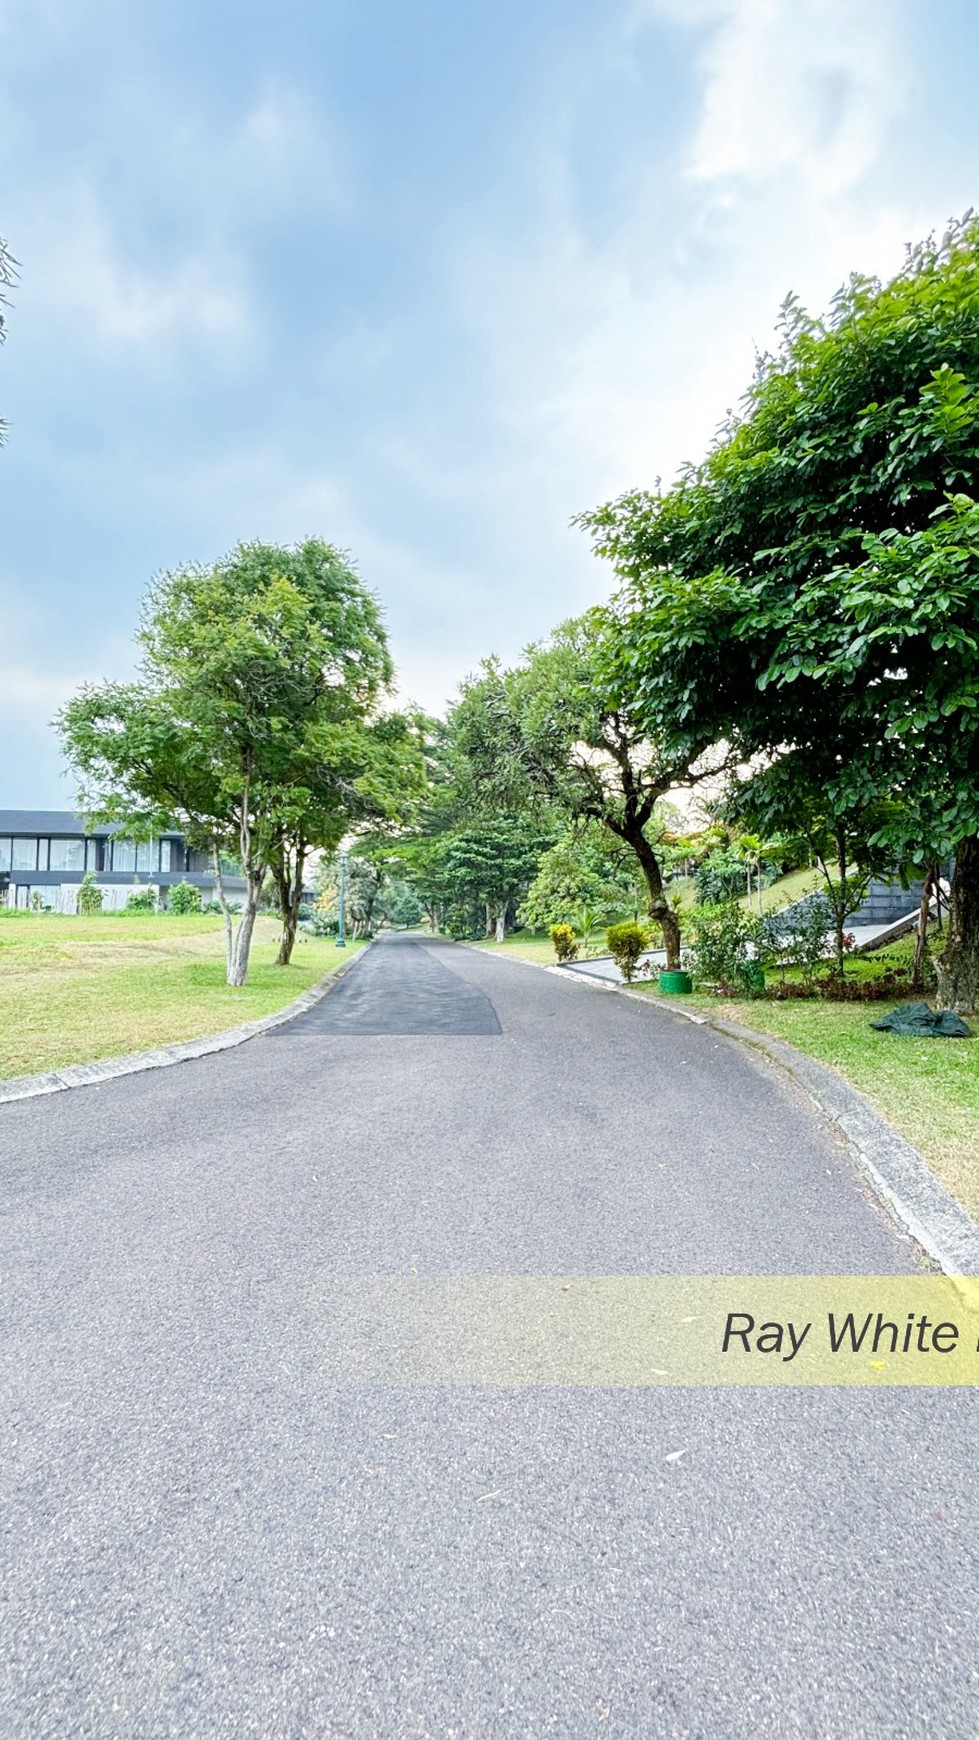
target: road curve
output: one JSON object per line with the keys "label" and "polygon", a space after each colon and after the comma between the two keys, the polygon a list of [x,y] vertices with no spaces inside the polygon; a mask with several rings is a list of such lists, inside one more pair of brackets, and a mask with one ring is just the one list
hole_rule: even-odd
{"label": "road curve", "polygon": [[643,1005],[447,944],[391,937],[372,947],[314,1010],[240,1048],[167,1069],[0,1107],[2,1470],[0,1734],[11,1740],[219,1740],[436,1736],[814,1737],[973,1740],[979,1728],[979,1488],[974,1391],[414,1387],[337,1382],[328,1365],[338,1276],[907,1273],[918,1255],[868,1196],[844,1150],[775,1068],[723,1036]]}

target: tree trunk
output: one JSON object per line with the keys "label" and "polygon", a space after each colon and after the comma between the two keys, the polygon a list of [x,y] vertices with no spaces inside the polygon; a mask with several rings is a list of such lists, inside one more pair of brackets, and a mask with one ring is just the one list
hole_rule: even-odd
{"label": "tree trunk", "polygon": [[843,829],[837,829],[838,858],[840,881],[839,892],[835,902],[835,945],[838,974],[841,982],[845,974],[845,958],[844,939],[847,910],[848,893],[847,888],[847,847],[846,834]]}
{"label": "tree trunk", "polygon": [[957,848],[948,913],[948,936],[944,954],[936,964],[938,977],[938,1006],[961,1014],[979,1010],[979,836],[961,842]]}
{"label": "tree trunk", "polygon": [[246,899],[235,937],[232,958],[228,974],[228,984],[235,987],[243,986],[247,978],[250,948],[262,883],[264,879],[264,866],[257,871],[252,871],[247,878]]}
{"label": "tree trunk", "polygon": [[501,943],[505,940],[506,930],[506,920],[509,901],[504,899],[497,905],[495,928],[495,939],[497,943]]}
{"label": "tree trunk", "polygon": [[484,936],[488,939],[494,934],[494,916],[492,902],[486,899],[485,906],[485,923]]}
{"label": "tree trunk", "polygon": [[221,861],[220,846],[215,842],[213,853],[216,889],[225,924],[226,964],[227,981],[230,985],[234,948],[234,929],[231,914],[228,907],[224,888]]}
{"label": "tree trunk", "polygon": [[932,895],[934,867],[928,865],[922,888],[912,970],[912,989],[922,989],[924,982],[924,974],[927,957],[927,926]]}
{"label": "tree trunk", "polygon": [[677,970],[680,964],[680,929],[678,917],[665,896],[659,862],[651,845],[640,830],[625,837],[639,861],[647,887],[649,916],[661,927],[666,955],[667,970]]}
{"label": "tree trunk", "polygon": [[304,843],[299,842],[292,853],[285,847],[280,862],[274,865],[272,871],[278,893],[282,932],[276,965],[285,966],[290,963],[298,929],[299,913],[302,897],[303,875],[306,849]]}

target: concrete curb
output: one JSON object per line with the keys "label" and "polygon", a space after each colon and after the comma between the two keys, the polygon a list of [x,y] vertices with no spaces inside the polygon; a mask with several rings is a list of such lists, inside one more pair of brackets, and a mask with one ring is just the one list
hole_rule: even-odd
{"label": "concrete curb", "polygon": [[[560,967],[525,961],[521,964],[558,974],[565,980],[624,997],[715,1030],[766,1054],[793,1078],[819,1110],[842,1133],[861,1172],[898,1222],[948,1276],[979,1276],[979,1226],[933,1174],[923,1154],[896,1132],[859,1092],[833,1070],[787,1042],[714,1015],[687,1009],[677,1003],[579,974],[570,974]],[[473,949],[484,956],[490,951]]]}
{"label": "concrete curb", "polygon": [[336,967],[325,978],[275,1013],[218,1033],[156,1049],[67,1067],[59,1070],[0,1081],[0,1104],[97,1084],[122,1076],[165,1067],[233,1048],[266,1031],[290,1020],[319,1002],[363,951],[358,949],[349,959]]}

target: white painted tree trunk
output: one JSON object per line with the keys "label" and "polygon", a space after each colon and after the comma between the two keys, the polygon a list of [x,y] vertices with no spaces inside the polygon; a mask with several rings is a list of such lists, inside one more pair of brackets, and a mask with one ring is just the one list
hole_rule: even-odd
{"label": "white painted tree trunk", "polygon": [[498,905],[496,915],[495,938],[498,943],[502,943],[505,939],[506,931],[506,919],[508,902],[504,900]]}

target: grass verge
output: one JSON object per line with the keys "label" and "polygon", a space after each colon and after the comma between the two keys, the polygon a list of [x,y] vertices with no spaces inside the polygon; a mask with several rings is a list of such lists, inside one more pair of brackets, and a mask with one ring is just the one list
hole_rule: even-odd
{"label": "grass verge", "polygon": [[219,916],[109,915],[89,918],[47,914],[0,916],[0,1079],[126,1054],[201,1037],[276,1012],[350,956],[329,939],[299,937],[289,968],[274,966],[280,926],[272,918],[257,921],[248,985],[237,990],[225,984],[223,923]]}

